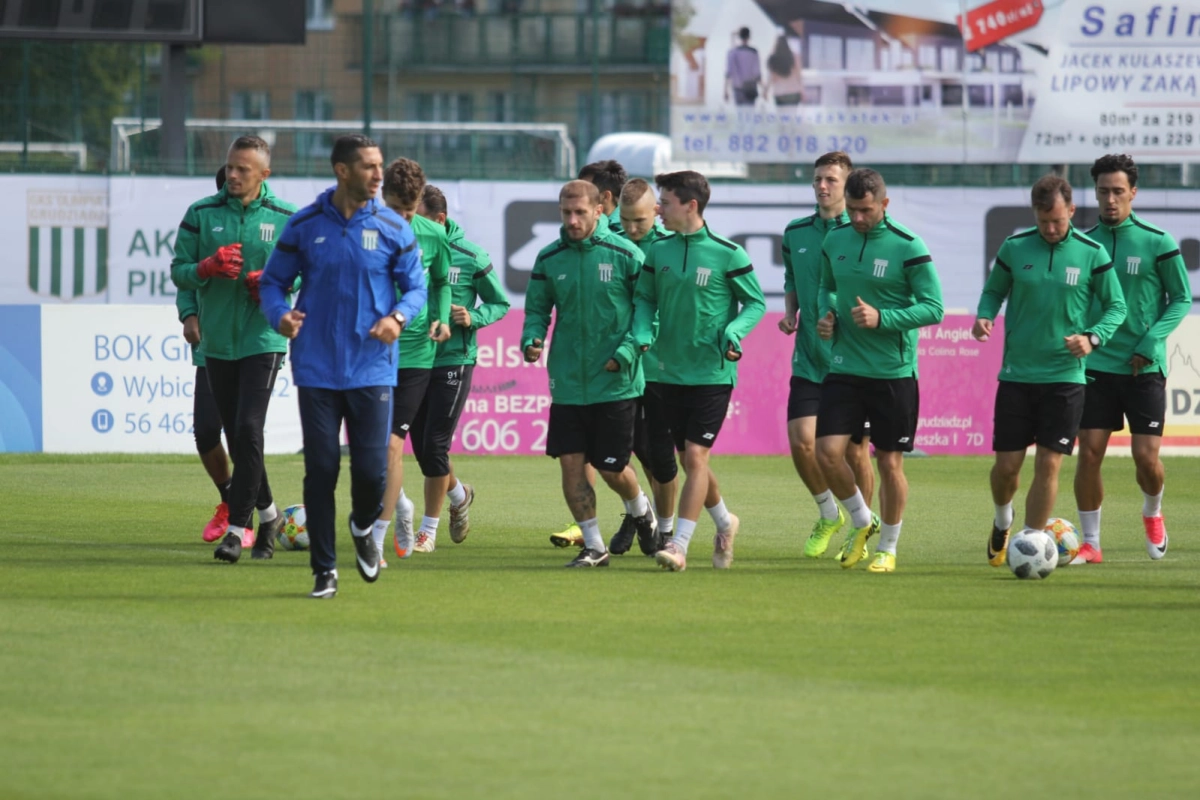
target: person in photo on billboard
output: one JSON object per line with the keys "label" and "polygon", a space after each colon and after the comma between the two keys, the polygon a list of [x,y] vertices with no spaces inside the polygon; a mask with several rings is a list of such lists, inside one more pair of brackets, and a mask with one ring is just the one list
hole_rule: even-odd
{"label": "person in photo on billboard", "polygon": [[1101,468],[1111,434],[1128,424],[1137,482],[1143,494],[1143,522],[1147,552],[1152,560],[1161,559],[1167,552],[1169,541],[1162,511],[1165,470],[1159,455],[1166,413],[1167,339],[1189,313],[1192,301],[1191,287],[1181,251],[1172,235],[1139,218],[1131,206],[1137,194],[1138,167],[1129,155],[1106,154],[1095,161],[1091,169],[1101,221],[1085,233],[1108,248],[1128,313],[1109,341],[1087,357],[1085,395],[1079,433],[1079,457],[1074,485],[1083,544],[1071,564],[1102,563],[1100,534],[1103,488]]}
{"label": "person in photo on billboard", "polygon": [[[388,478],[383,500],[383,510],[372,531],[381,555],[381,567],[387,565],[382,553],[393,514],[397,517],[392,547],[399,558],[407,558],[415,551],[434,552],[444,490],[431,496],[426,486],[424,515],[418,532],[413,531],[415,505],[403,492],[403,446],[413,428],[414,420],[431,389],[434,362],[438,345],[451,337],[450,326],[444,322],[450,315],[451,288],[449,282],[451,255],[446,229],[416,214],[427,179],[420,165],[411,159],[401,158],[390,163],[384,172],[383,198],[388,207],[409,223],[417,242],[431,301],[399,336],[399,358],[388,452]],[[414,454],[420,459],[425,443],[416,437],[410,439]]]}
{"label": "person in photo on billboard", "polygon": [[[297,389],[304,450],[304,497],[310,541],[310,565],[315,579],[311,598],[333,598],[337,592],[335,493],[341,462],[340,435],[344,421],[349,445],[352,508],[348,521],[359,574],[368,584],[378,579],[380,555],[371,531],[383,508],[393,399],[397,376],[398,338],[409,320],[418,318],[428,299],[419,248],[411,226],[376,197],[383,180],[383,158],[377,143],[359,133],[339,137],[332,147],[331,161],[337,184],[291,218],[263,274],[261,284],[262,310],[272,327],[291,340],[292,372]],[[302,281],[295,308],[288,304],[288,292],[298,276]]]}
{"label": "person in photo on billboard", "polygon": [[709,457],[726,417],[742,354],[741,342],[765,315],[764,296],[747,253],[740,246],[710,231],[703,216],[712,192],[705,176],[691,170],[656,175],[655,181],[660,193],[660,211],[664,226],[670,233],[650,246],[637,288],[634,336],[643,354],[657,343],[659,388],[664,413],[677,450],[681,453],[685,479],[680,495],[675,532],[655,555],[658,565],[670,571],[685,571],[687,552],[703,508],[708,510],[716,526],[712,562],[715,569],[730,568],[740,520],[726,508]]}
{"label": "person in photo on billboard", "polygon": [[[850,173],[845,184],[846,208],[851,222],[828,232],[823,241],[817,329],[820,337],[831,342],[829,372],[822,383],[816,419],[816,456],[828,485],[850,515],[851,528],[839,554],[841,568],[851,569],[865,557],[868,540],[877,533],[881,535],[867,570],[873,573],[893,573],[908,491],[903,465],[904,454],[913,450],[919,416],[919,393],[917,351],[919,328],[940,323],[944,314],[940,278],[924,240],[887,215],[889,200],[884,179],[875,169],[857,169]],[[868,421],[879,470],[880,514],[873,515],[846,457],[851,437],[860,434]]]}
{"label": "person in photo on billboard", "polygon": [[749,27],[741,27],[736,34],[737,43],[727,52],[726,63],[724,97],[726,103],[730,102],[731,96],[735,106],[748,106],[753,107],[763,89],[760,59],[758,51],[749,44],[751,33]]}
{"label": "person in photo on billboard", "polygon": [[[262,269],[276,245],[277,238],[296,208],[275,196],[265,180],[271,175],[269,144],[255,135],[236,138],[227,152],[224,186],[216,194],[193,203],[179,225],[171,268],[172,279],[179,290],[195,292],[199,330],[209,385],[227,438],[234,466],[229,493],[227,528],[213,555],[216,559],[236,564],[245,546],[253,546],[252,558],[270,559],[283,518],[268,491],[264,494],[264,425],[275,381],[287,348],[285,339],[272,329],[259,309],[258,289]],[[259,521],[257,535],[251,525],[256,507]]]}
{"label": "person in photo on billboard", "polygon": [[618,161],[609,159],[588,164],[581,168],[577,177],[594,184],[600,192],[602,206],[610,231],[616,235],[624,235],[618,208],[618,202],[622,189],[628,178],[626,170]]}
{"label": "person in photo on billboard", "polygon": [[475,496],[473,487],[460,481],[454,473],[449,452],[458,423],[471,391],[474,367],[477,357],[477,331],[500,320],[507,314],[511,304],[487,253],[482,247],[466,239],[463,229],[449,217],[446,197],[435,185],[425,185],[416,213],[446,230],[450,252],[450,312],[451,338],[438,343],[430,385],[413,421],[411,442],[425,478],[424,494],[427,507],[440,509],[442,496],[449,500],[449,530],[452,542],[463,543],[470,530],[469,510]]}
{"label": "person in photo on billboard", "polygon": [[643,381],[632,333],[634,292],[644,258],[637,247],[609,230],[598,188],[586,180],[572,180],[561,188],[559,202],[562,224],[559,240],[542,249],[536,258],[526,298],[522,343],[526,363],[540,359],[553,314],[555,319],[547,363],[551,399],[545,452],[559,461],[564,499],[585,540],[583,550],[565,566],[580,568],[608,567],[610,559],[597,519],[594,477],[586,468],[589,463],[625,504],[626,514],[633,517],[639,539],[659,540],[654,514],[630,464],[638,397],[642,394]]}
{"label": "person in photo on billboard", "polygon": [[782,33],[777,37],[775,45],[766,62],[767,70],[767,78],[764,97],[773,101],[778,108],[793,108],[799,106],[803,99],[804,87],[800,60],[792,50],[787,35]]}
{"label": "person in photo on billboard", "polygon": [[[678,470],[675,447],[661,398],[661,388],[658,382],[659,359],[656,347],[652,346],[639,359],[645,385],[639,405],[635,426],[634,451],[652,488],[652,497],[659,533],[664,540],[673,534]],[[625,238],[635,243],[645,256],[652,245],[666,235],[667,231],[657,222],[658,206],[654,191],[646,180],[636,177],[625,184],[620,195],[619,210]],[[610,543],[610,552],[621,553],[630,550],[634,534],[631,521],[627,516],[625,523]],[[648,551],[651,541],[638,541],[644,554],[653,555],[654,551]]]}
{"label": "person in photo on billboard", "polygon": [[[789,222],[783,234],[782,255],[784,266],[785,311],[778,327],[784,334],[795,335],[787,409],[787,427],[789,447],[795,469],[816,503],[820,515],[804,545],[804,556],[818,559],[826,552],[830,541],[846,524],[846,519],[816,459],[816,430],[822,383],[830,368],[830,342],[818,336],[817,327],[822,248],[826,235],[835,228],[850,222],[845,199],[845,182],[854,167],[849,155],[840,150],[819,156],[815,161],[812,185],[817,205],[816,213]],[[853,435],[847,447],[847,459],[867,507],[871,505],[875,482],[869,447],[870,422],[864,421],[862,430]]]}
{"label": "person in photo on billboard", "polygon": [[[183,326],[183,336],[192,348],[192,362],[196,369],[193,392],[193,433],[198,453],[207,473],[218,490],[220,501],[202,533],[203,541],[210,543],[224,536],[228,523],[231,476],[228,456],[221,440],[222,428],[220,416],[209,384],[202,347],[202,338],[198,315],[199,307],[195,290],[177,290],[176,303],[179,320]],[[267,507],[273,502],[265,466],[256,506]],[[219,193],[225,184],[225,164],[216,172],[216,188]]]}
{"label": "person in photo on billboard", "polygon": [[1036,443],[1034,475],[1027,495],[1023,531],[1043,531],[1055,505],[1062,457],[1072,453],[1085,404],[1085,358],[1094,350],[1108,343],[1126,316],[1126,304],[1108,251],[1102,244],[1077,231],[1071,222],[1075,211],[1072,187],[1064,178],[1051,174],[1039,179],[1030,192],[1036,227],[1010,236],[1002,244],[982,292],[972,333],[979,342],[989,341],[995,319],[1006,300],[1003,353],[994,409],[993,446],[995,461],[989,480],[995,508],[993,526],[987,542],[987,562],[996,568],[1005,565],[1010,532],[1014,519],[1013,504],[1027,447]]}

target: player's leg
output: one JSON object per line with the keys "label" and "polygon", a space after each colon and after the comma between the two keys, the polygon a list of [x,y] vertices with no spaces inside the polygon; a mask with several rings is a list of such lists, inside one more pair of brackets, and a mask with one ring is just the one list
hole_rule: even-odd
{"label": "player's leg", "polygon": [[[1026,499],[1025,529],[1043,531],[1053,511],[1057,496],[1060,469],[1063,456],[1072,454],[1076,438],[1079,434],[1085,403],[1085,385],[1071,383],[1053,383],[1039,386],[1035,404],[1036,432],[1035,474]],[[1089,547],[1086,541],[1071,563],[1101,563],[1102,557],[1099,547]]]}
{"label": "player's leg", "polygon": [[202,463],[218,491],[220,499],[213,516],[203,530],[202,540],[210,543],[224,536],[228,521],[228,508],[230,473],[228,456],[221,442],[222,427],[219,413],[209,385],[206,367],[197,367],[193,391],[193,428],[195,444]]}
{"label": "player's leg", "polygon": [[380,550],[376,547],[373,535],[374,525],[382,510],[387,475],[389,436],[393,411],[393,393],[390,386],[369,386],[345,392],[347,435],[349,446],[352,508],[349,517],[349,525],[356,556],[356,566],[361,577],[368,583],[375,581],[379,575]]}
{"label": "player's leg", "polygon": [[388,442],[388,465],[382,511],[373,528],[373,535],[381,553],[394,515],[396,524],[393,545],[397,558],[407,558],[412,554],[415,541],[413,526],[414,505],[405,495],[403,489],[403,454],[404,444],[422,400],[430,377],[429,369],[399,369],[397,375],[397,384],[393,393],[394,400],[390,434]]}
{"label": "player's leg", "polygon": [[869,396],[869,412],[880,473],[880,538],[868,571],[874,573],[888,573],[895,571],[897,550],[908,494],[908,484],[903,465],[904,454],[912,451],[919,415],[919,385],[915,377],[874,382],[874,390]]}
{"label": "player's leg", "polygon": [[1084,391],[1084,404],[1079,433],[1079,449],[1074,482],[1074,491],[1079,518],[1079,528],[1084,544],[1099,552],[1101,545],[1100,538],[1103,496],[1102,465],[1112,431],[1124,428],[1124,414],[1122,392],[1122,378],[1127,377],[1090,370],[1087,374],[1088,383]]}
{"label": "player's leg", "polygon": [[449,455],[453,437],[470,392],[473,372],[473,365],[435,368],[427,398],[423,451],[420,463],[425,479],[426,517],[439,512],[445,498],[449,497],[449,528],[453,543],[463,543],[470,529],[469,508],[474,499],[474,488],[453,479]]}
{"label": "player's leg", "polygon": [[[230,455],[233,461],[233,467],[229,489],[229,516],[225,532],[214,552],[214,558],[234,564],[240,559],[242,548],[252,546],[250,525],[254,502],[238,498],[234,490],[239,469],[239,442],[236,435],[239,400],[239,383],[240,371],[237,361],[206,358],[206,370],[210,389],[224,429],[228,438]],[[240,499],[243,507],[237,507]]]}
{"label": "player's leg", "polygon": [[1162,510],[1165,476],[1164,466],[1160,458],[1160,449],[1166,406],[1165,376],[1160,373],[1144,373],[1134,377],[1124,405],[1132,435],[1132,453],[1136,467],[1137,481],[1144,499],[1142,512],[1147,551],[1152,559],[1157,560],[1165,555],[1169,542]]}
{"label": "player's leg", "polygon": [[820,385],[797,376],[791,376],[787,409],[787,430],[789,449],[795,470],[816,504],[819,515],[804,545],[804,556],[817,559],[827,550],[829,541],[845,524],[845,517],[826,481],[816,458],[816,422],[820,399]]}
{"label": "player's leg", "polygon": [[868,417],[864,394],[869,382],[853,376],[831,375],[822,384],[816,431],[816,454],[818,463],[829,487],[850,516],[850,527],[838,553],[839,562],[845,568],[851,568],[867,555],[867,540],[878,532],[879,523],[857,484],[854,472],[845,458],[851,437],[861,431]]}
{"label": "player's leg", "polygon": [[1012,502],[1019,487],[1019,478],[1027,447],[1035,441],[1037,426],[1036,401],[1041,390],[1038,385],[1000,381],[996,390],[993,423],[993,448],[995,459],[989,479],[994,505],[994,519],[987,546],[987,559],[990,566],[999,567],[1006,563],[1007,546],[1014,517]]}
{"label": "player's leg", "polygon": [[665,538],[673,535],[678,485],[677,477],[678,471],[675,444],[670,431],[669,422],[663,408],[660,383],[650,382],[646,386],[643,398],[650,468],[657,526],[660,537]]}
{"label": "player's leg", "polygon": [[565,566],[572,567],[608,567],[608,552],[601,533],[596,510],[596,498],[594,488],[594,471],[588,467],[587,453],[590,418],[584,406],[551,403],[546,440],[546,453],[559,461],[563,496],[570,513],[584,540],[581,551],[577,557]]}
{"label": "player's leg", "polygon": [[304,467],[303,494],[310,540],[310,564],[316,583],[312,597],[332,597],[336,592],[336,571],[335,492],[340,469],[340,435],[345,406],[343,393],[334,390],[298,387],[298,402],[303,439]]}
{"label": "player's leg", "polygon": [[[431,553],[436,549],[437,529],[440,523],[440,513],[444,498],[444,490],[432,494],[427,480],[422,479],[422,495],[423,515],[417,528],[414,548],[414,552]],[[418,465],[424,475],[429,444],[429,416],[433,411],[429,386],[433,384],[432,378],[413,420],[408,440]]]}
{"label": "player's leg", "polygon": [[863,428],[861,436],[852,436],[848,446],[846,458],[855,477],[856,484],[859,488],[868,507],[872,504],[875,488],[875,476],[871,456],[870,429],[870,422],[865,422]]}
{"label": "player's leg", "polygon": [[636,399],[595,404],[587,408],[591,419],[588,446],[588,460],[605,483],[622,499],[626,511],[619,529],[609,542],[609,552],[619,555],[629,552],[635,536],[644,555],[654,555],[660,545],[654,513],[648,497],[642,490],[635,472],[629,463],[635,436],[636,420],[641,411],[641,404]]}
{"label": "player's leg", "polygon": [[[258,505],[265,473],[264,458],[265,440],[264,433],[266,418],[277,375],[283,359],[282,353],[265,353],[238,360],[238,398],[237,423],[230,433],[237,443],[235,467],[231,492],[231,525],[236,522],[242,509],[248,505],[252,510]],[[270,559],[273,555],[275,540],[284,520],[271,498],[263,508],[257,508],[259,527],[254,536],[252,557],[256,559]]]}
{"label": "player's leg", "polygon": [[1058,489],[1058,480],[1063,454],[1039,443],[1035,452],[1035,464],[1034,475],[1026,498],[1025,529],[1037,531],[1043,530],[1053,511]]}

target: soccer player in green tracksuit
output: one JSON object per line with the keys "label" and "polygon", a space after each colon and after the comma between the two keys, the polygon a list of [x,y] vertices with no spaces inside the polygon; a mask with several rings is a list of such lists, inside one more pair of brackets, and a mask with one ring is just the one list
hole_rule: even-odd
{"label": "soccer player in green tracksuit", "polygon": [[[416,214],[426,182],[425,174],[417,162],[401,157],[386,167],[382,192],[385,203],[410,224],[419,246],[429,292],[428,303],[415,320],[405,325],[399,338],[399,362],[388,457],[388,474],[381,515],[373,529],[375,543],[381,554],[393,513],[397,515],[393,548],[399,558],[407,558],[416,550],[433,552],[439,517],[428,514],[431,509],[428,503],[419,534],[414,534],[414,504],[403,493],[403,445],[430,385],[437,346],[452,337],[448,321],[451,294],[449,276],[451,257],[446,228]],[[434,507],[440,515],[441,495]],[[414,454],[420,445],[413,442]]]}
{"label": "soccer player in green tracksuit", "polygon": [[[225,186],[214,195],[193,203],[180,223],[171,268],[172,279],[180,291],[195,291],[208,380],[227,437],[234,466],[230,493],[228,527],[213,557],[236,564],[244,546],[253,545],[252,558],[271,558],[282,517],[269,494],[261,495],[265,471],[263,465],[264,423],[276,376],[287,349],[287,340],[271,328],[258,305],[258,284],[262,269],[296,207],[277,198],[265,182],[270,173],[270,147],[256,136],[243,136],[233,142],[227,156]],[[257,507],[259,520],[257,537],[251,527],[251,515]]]}
{"label": "soccer player in green tracksuit", "polygon": [[578,179],[593,183],[599,191],[604,215],[610,232],[619,236],[624,234],[620,216],[619,201],[623,187],[629,178],[625,169],[618,161],[609,159],[588,164],[579,169]]}
{"label": "soccer player in green tracksuit", "polygon": [[474,487],[458,480],[452,469],[449,452],[457,425],[471,390],[473,369],[477,355],[476,337],[477,331],[503,318],[510,308],[510,303],[486,251],[466,239],[463,230],[448,216],[445,195],[435,186],[425,185],[417,214],[444,228],[447,234],[451,258],[449,273],[451,296],[449,317],[451,337],[437,345],[429,387],[413,421],[411,443],[425,479],[424,495],[427,508],[439,513],[443,496],[450,501],[450,536],[455,544],[464,541],[470,529],[469,508],[474,498]]}
{"label": "soccer player in green tracksuit", "polygon": [[[1071,453],[1084,408],[1085,359],[1093,350],[1108,343],[1125,317],[1126,305],[1106,248],[1075,230],[1071,222],[1075,209],[1069,182],[1049,174],[1035,184],[1030,194],[1037,227],[1008,237],[1002,245],[984,287],[972,333],[978,341],[987,341],[993,331],[993,322],[1006,298],[1004,351],[995,403],[993,446],[996,457],[990,480],[995,509],[993,528],[988,540],[988,561],[993,567],[1005,564],[1009,532],[1013,522],[1012,502],[1028,445],[1037,444],[1034,477],[1027,496],[1023,530],[1043,530],[1055,504],[1062,456]],[[1090,312],[1095,302],[1099,314]]]}
{"label": "soccer player in green tracksuit", "polygon": [[658,379],[665,415],[677,450],[682,453],[685,476],[674,535],[654,557],[661,567],[673,571],[686,570],[686,555],[702,508],[707,508],[718,529],[714,538],[713,567],[721,569],[730,567],[740,520],[727,510],[709,463],[709,454],[722,427],[737,378],[737,361],[742,357],[741,343],[765,314],[764,297],[747,254],[741,247],[712,233],[702,217],[711,193],[705,176],[692,170],[656,175],[663,225],[671,232],[650,247],[638,286],[634,334],[639,347],[644,351],[657,342],[659,358]]}
{"label": "soccer player in green tracksuit", "polygon": [[[817,458],[828,484],[850,514],[852,525],[838,557],[843,568],[852,568],[865,556],[868,539],[878,531],[881,536],[868,571],[875,573],[893,573],[908,489],[903,469],[903,455],[913,449],[919,414],[917,347],[919,327],[937,324],[943,317],[941,282],[924,241],[888,216],[886,184],[878,171],[858,168],[846,178],[845,194],[850,223],[828,232],[823,243],[819,301],[818,335],[831,342],[831,368],[822,385],[816,422]],[[860,431],[868,419],[880,474],[880,516],[872,515],[845,457],[850,437]]]}
{"label": "soccer player in green tracksuit", "polygon": [[[1095,161],[1091,170],[1100,212],[1100,223],[1086,233],[1109,250],[1127,307],[1127,317],[1105,345],[1096,349],[1087,357],[1084,407],[1079,433],[1079,456],[1074,487],[1084,543],[1072,564],[1101,563],[1100,527],[1103,492],[1101,466],[1112,432],[1122,428],[1127,418],[1137,479],[1144,498],[1142,514],[1147,550],[1152,560],[1161,559],[1169,544],[1162,511],[1164,469],[1159,454],[1166,409],[1167,338],[1189,312],[1193,300],[1185,263],[1172,235],[1138,218],[1131,206],[1137,191],[1138,165],[1127,155],[1105,155]],[[1100,311],[1094,301],[1092,311],[1097,317]]]}
{"label": "soccer player in green tracksuit", "polygon": [[559,459],[565,500],[584,537],[584,547],[568,567],[608,567],[610,557],[599,529],[592,476],[586,471],[589,463],[624,501],[627,515],[634,517],[637,536],[657,548],[658,532],[651,506],[629,464],[638,399],[643,387],[638,351],[632,339],[633,296],[643,258],[639,248],[609,231],[596,186],[576,179],[565,184],[558,199],[563,223],[560,239],[538,252],[526,297],[522,344],[526,362],[533,363],[540,359],[553,312],[555,319],[547,366],[552,401],[546,443],[546,454]]}
{"label": "soccer player in green tracksuit", "polygon": [[[784,265],[785,312],[779,323],[781,332],[795,336],[787,410],[787,434],[794,467],[816,503],[820,515],[804,545],[804,556],[817,559],[826,552],[830,539],[844,527],[846,520],[816,460],[816,422],[822,383],[829,369],[831,344],[818,336],[816,326],[823,241],[828,232],[850,221],[845,209],[845,180],[854,167],[847,153],[836,151],[819,156],[814,163],[813,187],[818,209],[814,214],[790,222],[783,233],[782,256]],[[853,436],[847,450],[849,464],[868,508],[873,497],[874,479],[869,446],[869,422],[863,430]]]}

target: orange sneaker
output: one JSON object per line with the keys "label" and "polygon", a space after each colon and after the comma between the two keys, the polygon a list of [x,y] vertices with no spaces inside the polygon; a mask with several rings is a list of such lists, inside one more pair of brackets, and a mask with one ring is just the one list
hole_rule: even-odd
{"label": "orange sneaker", "polygon": [[1094,547],[1086,542],[1081,547],[1077,554],[1069,563],[1069,565],[1098,564],[1103,562],[1102,550]]}
{"label": "orange sneaker", "polygon": [[202,536],[204,542],[210,543],[215,541],[223,536],[228,525],[228,519],[229,509],[227,503],[223,502],[217,505],[213,516],[204,528]]}
{"label": "orange sneaker", "polygon": [[1147,552],[1152,560],[1160,560],[1166,553],[1168,548],[1169,540],[1165,527],[1165,523],[1162,515],[1151,517],[1142,517],[1145,531]]}

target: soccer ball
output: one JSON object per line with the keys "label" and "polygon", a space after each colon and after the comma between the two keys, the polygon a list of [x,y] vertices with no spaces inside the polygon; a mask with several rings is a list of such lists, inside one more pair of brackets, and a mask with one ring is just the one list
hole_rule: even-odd
{"label": "soccer ball", "polygon": [[1081,544],[1076,528],[1071,521],[1061,518],[1050,518],[1044,530],[1054,537],[1057,545],[1058,553],[1057,565],[1060,567],[1067,566],[1079,551]]}
{"label": "soccer ball", "polygon": [[1011,538],[1007,550],[1007,562],[1010,569],[1018,578],[1035,580],[1047,577],[1054,571],[1058,564],[1058,547],[1053,536],[1045,531],[1025,531]]}
{"label": "soccer ball", "polygon": [[283,511],[284,523],[277,537],[278,544],[285,550],[307,550],[310,544],[306,524],[306,513],[304,504],[286,507]]}

